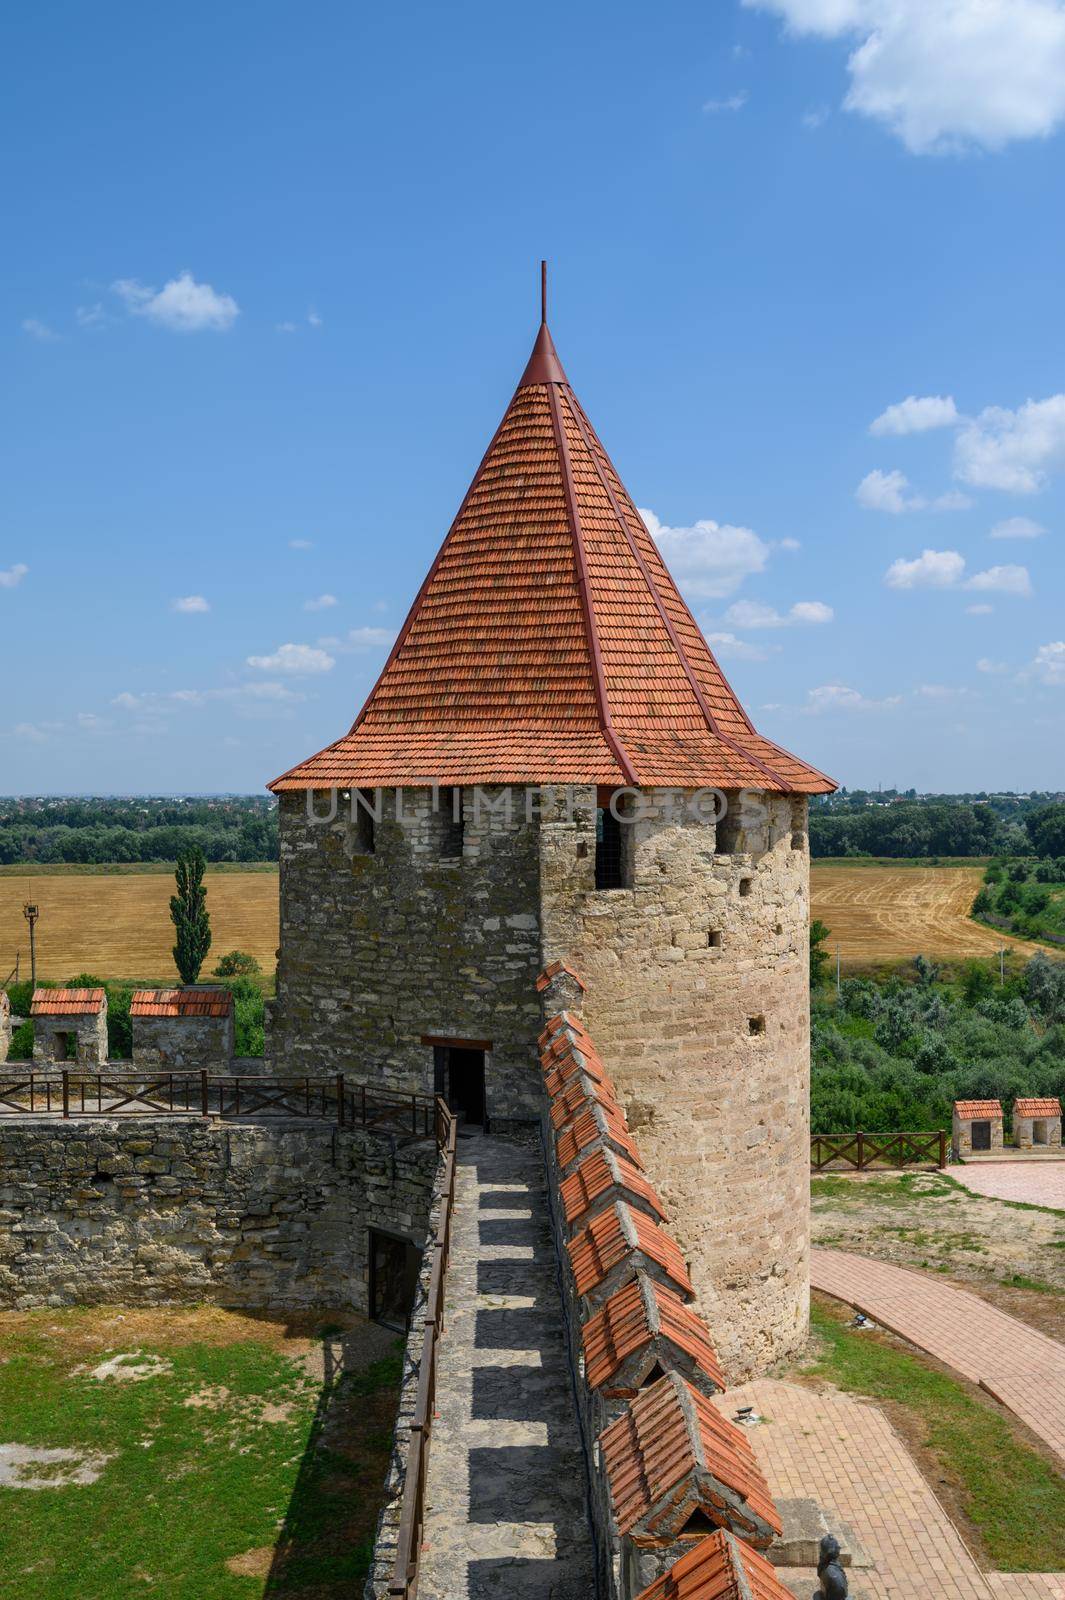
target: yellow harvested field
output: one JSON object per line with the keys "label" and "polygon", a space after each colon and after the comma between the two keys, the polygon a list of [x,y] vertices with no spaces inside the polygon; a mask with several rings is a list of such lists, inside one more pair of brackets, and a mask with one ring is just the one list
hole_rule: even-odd
{"label": "yellow harvested field", "polygon": [[[14,966],[16,950],[22,952],[21,976],[29,978],[28,929],[22,914],[23,902],[35,900],[41,910],[37,928],[37,968],[39,978],[63,980],[83,971],[104,978],[175,979],[172,955],[173,932],[168,903],[174,887],[172,872],[134,874],[66,874],[0,875],[0,983]],[[203,976],[208,976],[217,956],[236,948],[256,956],[266,974],[274,973],[279,933],[278,878],[276,872],[209,872],[205,876],[212,930],[212,945]]]}
{"label": "yellow harvested field", "polygon": [[994,956],[1003,946],[1025,959],[1043,947],[976,924],[969,917],[970,906],[983,881],[983,868],[975,866],[898,867],[821,864],[814,862],[811,873],[812,916],[826,923],[832,932],[828,942],[833,952],[839,943],[843,967],[900,961],[918,954],[940,959]]}

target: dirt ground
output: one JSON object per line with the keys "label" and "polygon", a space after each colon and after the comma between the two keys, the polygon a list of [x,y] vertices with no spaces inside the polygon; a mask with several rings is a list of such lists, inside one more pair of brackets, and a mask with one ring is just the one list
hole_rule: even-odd
{"label": "dirt ground", "polygon": [[971,1195],[944,1173],[931,1172],[826,1174],[812,1180],[812,1242],[911,1267],[937,1271],[975,1290],[994,1304],[1058,1339],[1065,1338],[1065,1214]]}
{"label": "dirt ground", "polygon": [[830,927],[828,945],[834,954],[838,942],[844,968],[907,960],[920,953],[940,960],[995,956],[1004,945],[1018,957],[1026,959],[1044,947],[1008,936],[969,920],[970,905],[984,880],[981,866],[885,867],[872,865],[840,866],[814,862],[811,867],[811,915]]}

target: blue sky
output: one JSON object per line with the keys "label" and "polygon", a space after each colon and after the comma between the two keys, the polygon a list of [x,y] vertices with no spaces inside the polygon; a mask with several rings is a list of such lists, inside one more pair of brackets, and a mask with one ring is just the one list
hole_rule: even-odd
{"label": "blue sky", "polygon": [[551,259],[551,324],[569,375],[745,703],[763,730],[849,784],[948,789],[1065,786],[1064,411],[1062,344],[1065,5],[1056,0],[773,0],[763,3],[401,6],[85,7],[10,8],[2,24],[5,269],[0,286],[2,505],[0,509],[0,793],[251,791],[349,727],[498,420],[536,333],[539,256]]}

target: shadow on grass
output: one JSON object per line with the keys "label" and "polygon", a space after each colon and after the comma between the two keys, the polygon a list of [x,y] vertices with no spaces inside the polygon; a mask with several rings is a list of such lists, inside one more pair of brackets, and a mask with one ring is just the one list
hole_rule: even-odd
{"label": "shadow on grass", "polygon": [[318,1600],[348,1600],[369,1570],[377,1519],[383,1499],[402,1372],[402,1340],[397,1340],[392,1353],[361,1367],[357,1359],[366,1353],[363,1330],[342,1331],[329,1329],[323,1331],[324,1374],[318,1404],[291,1497],[262,1592],[266,1600],[295,1600],[303,1594]]}

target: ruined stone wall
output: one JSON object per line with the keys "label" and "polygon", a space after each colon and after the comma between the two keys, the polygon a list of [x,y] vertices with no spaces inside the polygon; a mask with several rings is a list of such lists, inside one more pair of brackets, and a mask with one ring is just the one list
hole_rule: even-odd
{"label": "ruined stone wall", "polygon": [[58,1119],[24,1115],[0,1119],[0,1307],[108,1303],[146,1305],[207,1300],[233,1306],[285,1309],[324,1307],[368,1312],[368,1231],[372,1226],[424,1244],[438,1162],[435,1141],[399,1145],[383,1137],[309,1121],[240,1124],[177,1118]]}
{"label": "ruined stone wall", "polygon": [[644,815],[632,824],[633,887],[599,892],[594,889],[595,792],[588,789],[569,819],[560,801],[541,827],[541,879],[544,963],[561,958],[578,972],[586,987],[583,1011],[664,1200],[725,1368],[733,1380],[763,1368],[803,1342],[808,1315],[809,1114],[808,859],[805,801],[764,795],[765,820],[741,829],[734,806],[719,833],[712,814],[695,815],[675,792],[645,796]]}
{"label": "ruined stone wall", "polygon": [[[323,825],[308,820],[304,793],[280,797],[280,895],[281,937],[277,993],[267,1041],[271,1065],[276,1072],[343,1072],[380,1088],[433,1093],[433,1052],[422,1037],[493,1041],[486,1065],[486,1094],[492,1119],[535,1118],[539,1106],[535,1039],[540,1025],[534,982],[540,966],[537,827],[523,819],[524,791],[514,789],[512,819],[474,804],[474,791],[463,790],[464,833],[461,856],[450,855],[449,816],[433,810],[431,790],[402,790],[402,819],[397,814],[396,791],[386,791],[371,853],[343,798],[335,820]],[[319,813],[326,815],[330,803],[325,793],[315,797]],[[501,791],[485,790],[488,801],[498,800]]]}

